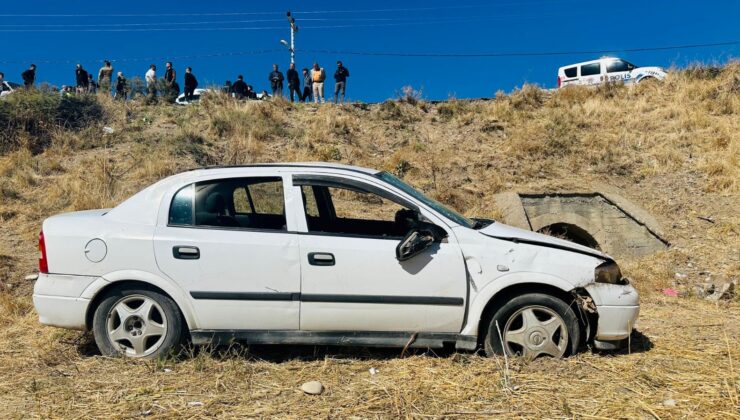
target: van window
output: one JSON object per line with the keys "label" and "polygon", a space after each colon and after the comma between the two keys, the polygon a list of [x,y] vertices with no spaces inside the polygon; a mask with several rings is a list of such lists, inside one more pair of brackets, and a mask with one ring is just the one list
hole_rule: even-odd
{"label": "van window", "polygon": [[596,75],[600,74],[600,63],[596,63],[586,64],[581,66],[581,76],[585,76]]}
{"label": "van window", "polygon": [[566,68],[564,71],[565,76],[568,78],[578,77],[577,76],[577,67],[569,67],[571,68]]}
{"label": "van window", "polygon": [[606,68],[608,73],[630,71],[629,65],[630,64],[625,61],[621,60],[613,60],[615,61],[611,61],[606,64]]}

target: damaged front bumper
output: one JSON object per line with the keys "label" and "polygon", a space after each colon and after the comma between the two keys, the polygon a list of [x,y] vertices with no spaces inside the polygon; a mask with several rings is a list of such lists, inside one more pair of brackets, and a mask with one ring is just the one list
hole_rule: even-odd
{"label": "damaged front bumper", "polygon": [[594,283],[584,287],[592,299],[598,316],[597,327],[594,337],[594,345],[597,349],[606,350],[615,350],[624,346],[634,327],[639,313],[639,296],[637,291],[629,282],[625,284],[616,284]]}

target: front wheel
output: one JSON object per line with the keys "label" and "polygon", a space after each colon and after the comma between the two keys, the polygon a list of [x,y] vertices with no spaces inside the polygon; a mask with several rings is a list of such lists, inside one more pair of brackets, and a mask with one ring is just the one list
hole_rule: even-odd
{"label": "front wheel", "polygon": [[559,358],[576,352],[580,341],[581,331],[580,325],[575,313],[567,304],[560,299],[546,294],[533,293],[518,296],[512,299],[495,312],[489,323],[484,344],[486,354],[490,356],[497,354],[520,355],[530,360],[543,355]]}
{"label": "front wheel", "polygon": [[181,314],[176,304],[167,296],[155,291],[141,288],[122,287],[111,290],[96,308],[93,320],[93,332],[96,343],[102,354],[108,356],[116,356],[121,355],[133,358],[155,358],[167,355],[181,344],[183,326]]}

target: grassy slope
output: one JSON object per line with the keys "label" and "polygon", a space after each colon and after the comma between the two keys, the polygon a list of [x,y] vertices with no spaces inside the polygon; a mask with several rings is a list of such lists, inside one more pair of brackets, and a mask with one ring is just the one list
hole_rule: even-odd
{"label": "grassy slope", "polygon": [[[655,291],[674,284],[676,271],[689,275],[679,286],[739,277],[740,189],[740,63],[735,62],[718,75],[686,72],[673,74],[665,84],[631,88],[569,89],[547,96],[533,87],[486,102],[388,102],[379,105],[342,107],[264,103],[232,104],[219,97],[198,107],[178,108],[104,102],[105,121],[77,130],[50,129],[41,154],[27,151],[40,143],[31,135],[16,136],[17,145],[0,157],[0,282],[5,284],[0,301],[0,395],[11,403],[0,406],[0,413],[46,416],[130,415],[149,410],[158,415],[248,414],[335,415],[405,415],[456,412],[550,416],[585,414],[605,416],[726,416],[739,408],[737,371],[740,307],[737,302],[712,304],[694,299],[668,299]],[[588,190],[596,183],[608,183],[657,216],[674,247],[654,256],[621,262],[645,297],[638,329],[648,338],[636,337],[632,354],[613,358],[584,353],[566,361],[514,362],[509,387],[502,382],[501,360],[483,360],[473,356],[395,358],[398,352],[344,353],[365,359],[348,364],[305,349],[283,363],[259,361],[244,356],[222,357],[206,354],[169,366],[173,371],[165,374],[160,365],[91,359],[88,337],[38,325],[30,305],[30,284],[21,279],[35,267],[35,237],[42,219],[57,212],[112,206],[143,187],[171,173],[199,165],[301,160],[327,160],[387,169],[469,215],[497,217],[491,196],[499,191]],[[325,397],[307,398],[294,391],[303,379],[321,379],[330,387]],[[382,371],[376,379],[366,373],[371,365]],[[187,401],[204,401],[205,407],[187,407]],[[103,135],[102,125],[114,127],[115,133]],[[675,399],[675,409],[661,404],[665,399]],[[257,357],[269,357],[273,350],[262,350]],[[711,215],[715,224],[696,218]],[[655,347],[644,352],[648,339]]]}

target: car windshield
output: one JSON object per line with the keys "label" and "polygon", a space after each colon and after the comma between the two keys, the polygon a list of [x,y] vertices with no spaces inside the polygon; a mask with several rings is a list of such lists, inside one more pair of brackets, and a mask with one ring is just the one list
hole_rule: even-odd
{"label": "car windshield", "polygon": [[456,223],[469,228],[475,228],[479,227],[479,223],[464,216],[455,211],[432,199],[422,193],[393,175],[385,171],[376,174],[377,177],[389,183],[415,198]]}

